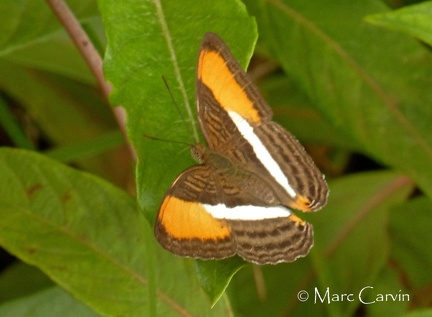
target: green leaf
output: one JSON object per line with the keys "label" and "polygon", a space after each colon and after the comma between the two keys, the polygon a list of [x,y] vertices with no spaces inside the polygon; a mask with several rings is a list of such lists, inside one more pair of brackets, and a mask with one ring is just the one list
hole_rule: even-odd
{"label": "green leaf", "polygon": [[432,108],[428,106],[432,101],[431,79],[432,75],[432,60],[430,52],[422,45],[405,36],[373,27],[363,22],[364,15],[389,11],[382,3],[372,0],[357,0],[353,1],[331,0],[316,2],[297,0],[271,0],[269,1],[247,1],[249,10],[256,16],[260,25],[260,35],[286,72],[295,79],[326,119],[339,131],[351,139],[362,152],[371,156],[410,175],[427,194],[432,198],[432,135],[429,130],[432,123]]}
{"label": "green leaf", "polygon": [[[205,296],[192,275],[192,261],[185,261],[174,257],[155,245],[153,233],[143,215],[137,208],[133,199],[113,186],[91,175],[74,170],[33,152],[2,148],[0,152],[0,168],[2,174],[0,184],[0,245],[24,261],[39,268],[58,284],[99,313],[105,316],[177,316],[182,315],[219,316],[228,308],[222,302],[211,310]],[[187,294],[180,290],[188,289]]]}
{"label": "green leaf", "polygon": [[[45,39],[48,36],[61,29],[60,24],[50,8],[47,4],[36,1],[30,1],[2,0],[0,3],[0,12],[4,13],[2,16],[2,32],[0,32],[0,56],[11,54],[16,50]],[[96,1],[90,1],[70,0],[68,5],[77,17],[83,18],[87,18],[95,15],[97,11],[97,5]]]}
{"label": "green leaf", "polygon": [[36,292],[53,286],[53,282],[39,270],[33,266],[27,265],[21,262],[17,262],[2,271],[0,277],[0,303],[13,299],[30,295]]}
{"label": "green leaf", "polygon": [[[139,203],[152,224],[164,195],[177,176],[187,167],[193,164],[189,149],[189,144],[199,142],[199,136],[194,93],[196,66],[200,41],[206,32],[216,32],[226,41],[242,65],[246,65],[253,51],[253,45],[257,37],[254,19],[248,15],[243,4],[238,1],[226,0],[217,2],[208,0],[200,1],[129,1],[101,0],[100,7],[108,39],[104,68],[107,79],[113,84],[114,90],[111,99],[114,103],[123,105],[126,109],[128,134],[138,156],[137,177],[137,196]],[[174,105],[161,77],[165,77],[176,103]],[[169,141],[145,140],[143,136],[155,137]],[[228,279],[238,269],[233,268],[233,272],[222,277]],[[220,294],[220,290],[212,290],[211,295]],[[184,142],[184,144],[176,144],[168,141]],[[226,286],[228,280],[218,282]]]}
{"label": "green leaf", "polygon": [[[123,105],[127,112],[128,135],[138,154],[137,181],[138,199],[149,218],[153,220],[163,196],[177,175],[193,163],[187,146],[167,142],[145,141],[143,136],[148,136],[194,144],[199,141],[198,123],[195,113],[195,72],[200,42],[204,34],[210,31],[215,32],[224,38],[242,65],[246,65],[252,53],[253,44],[256,39],[256,27],[252,18],[248,16],[245,8],[240,2],[229,0],[215,2],[210,0],[200,1],[145,1],[138,2],[128,1],[100,0],[100,6],[108,40],[108,44],[104,67],[107,79],[114,85],[114,92],[111,98],[114,103]],[[174,104],[164,84],[162,76],[166,79],[178,108]]]}
{"label": "green leaf", "polygon": [[32,143],[27,137],[17,121],[9,109],[6,100],[0,96],[0,124],[15,145],[15,146],[27,149],[34,149],[34,145]]}
{"label": "green leaf", "polygon": [[74,317],[78,316],[83,317],[95,317],[100,316],[76,300],[69,294],[57,287],[52,287],[52,288],[36,293],[35,294],[6,304],[0,305],[0,316],[17,317],[53,317],[57,316],[68,317]]}
{"label": "green leaf", "polygon": [[380,14],[370,15],[365,18],[366,21],[372,24],[408,34],[431,45],[432,45],[432,1],[426,1],[421,3],[409,6],[393,11]]}
{"label": "green leaf", "polygon": [[[116,125],[108,105],[94,88],[83,84],[94,84],[94,78],[66,32],[58,32],[62,27],[46,2],[6,1],[0,2],[0,12],[8,12],[2,21],[2,31],[0,35],[0,84],[3,93],[13,100],[11,104],[24,108],[24,112],[26,132],[32,137],[35,144],[39,144],[38,137],[43,138],[43,144],[63,146],[72,144],[84,147],[87,140],[94,140],[102,133]],[[93,147],[92,157],[76,157],[81,153],[73,153],[76,165],[118,183],[125,183],[126,177],[124,171],[129,168],[127,156],[118,148],[109,152],[109,156],[102,152],[106,149],[103,144]],[[75,15],[87,29],[94,33],[93,38],[97,40],[101,37],[97,31],[101,26],[101,20],[93,18],[97,13],[97,1],[72,1],[67,2]],[[4,118],[10,125],[11,120]],[[77,78],[78,82],[70,79]]]}
{"label": "green leaf", "polygon": [[220,261],[206,261],[198,260],[195,262],[196,266],[195,266],[198,278],[203,289],[210,299],[212,307],[220,299],[232,278],[241,268],[245,266],[245,262],[239,257],[235,257]]}
{"label": "green leaf", "polygon": [[[404,201],[413,189],[413,184],[405,177],[389,173],[382,172],[355,175],[346,177],[330,185],[332,193],[330,197],[331,205],[315,217],[308,217],[313,224],[317,236],[311,259],[317,274],[317,278],[321,292],[327,287],[338,294],[351,293],[370,285],[376,278],[388,259],[390,249],[389,238],[387,233],[388,213],[390,207]],[[344,302],[326,306],[330,316],[337,316],[342,314],[351,315],[361,302]]]}
{"label": "green leaf", "polygon": [[316,109],[306,95],[299,88],[294,85],[293,81],[286,76],[277,75],[266,79],[260,86],[263,95],[265,99],[272,108],[274,115],[274,120],[286,128],[302,142],[309,143],[315,143],[328,145],[332,145],[348,149],[352,149],[354,145],[351,141],[331,126]]}
{"label": "green leaf", "polygon": [[74,44],[68,35],[64,32],[57,32],[44,40],[36,42],[13,51],[13,54],[9,54],[1,57],[1,60],[19,66],[23,66],[31,69],[35,69],[61,75],[66,77],[71,78],[83,83],[95,86],[96,80]]}
{"label": "green leaf", "polygon": [[[105,141],[99,136],[108,130],[112,130],[116,125],[108,105],[94,89],[70,79],[28,69],[0,60],[0,72],[4,75],[0,77],[0,85],[4,91],[24,108],[30,117],[42,131],[46,139],[56,146],[74,146],[83,148],[88,143],[98,139],[103,141],[92,148],[91,154],[100,154],[107,149],[104,145]],[[125,178],[125,169],[129,167],[124,154],[119,151],[111,151],[109,156],[105,155],[77,157],[77,153],[69,153],[69,159],[73,155],[80,167],[116,182]],[[97,148],[101,151],[96,152]]]}
{"label": "green leaf", "polygon": [[[0,61],[0,69],[3,75],[0,81],[3,90],[18,101],[38,123],[49,138],[56,144],[64,144],[73,143],[91,137],[95,137],[105,130],[114,122],[112,118],[105,118],[110,113],[107,108],[107,104],[99,96],[94,93],[93,89],[75,82],[66,78],[55,76],[45,73],[40,73],[2,61]],[[78,99],[74,95],[78,93],[83,100]]]}
{"label": "green leaf", "polygon": [[49,157],[55,159],[62,162],[72,162],[81,159],[85,157],[89,157],[94,156],[101,153],[105,151],[112,150],[125,143],[124,138],[120,131],[116,130],[99,135],[97,138],[89,140],[82,141],[78,143],[74,144],[67,145],[50,150],[44,153]]}
{"label": "green leaf", "polygon": [[[373,304],[366,304],[365,307],[367,311],[367,315],[371,317],[392,316],[400,316],[409,310],[410,302],[412,300],[412,296],[403,285],[396,271],[389,265],[387,265],[374,282],[370,286],[374,289],[368,289],[364,291],[364,301]],[[377,301],[378,294],[392,294],[397,299],[394,301],[390,300],[386,301]],[[407,301],[406,295],[407,293],[409,298]]]}
{"label": "green leaf", "polygon": [[[329,182],[330,192],[329,201],[325,209],[313,214],[304,214],[300,216],[313,224],[315,244],[309,256],[290,264],[262,267],[263,281],[259,283],[262,287],[257,289],[251,284],[253,279],[250,271],[244,270],[239,272],[229,288],[231,300],[236,312],[246,316],[350,316],[361,304],[358,298],[358,292],[364,287],[373,284],[388,259],[390,247],[387,231],[388,213],[390,207],[405,200],[412,189],[412,183],[405,177],[390,172],[378,172],[353,175]],[[325,294],[328,287],[330,294],[353,294],[354,301],[329,301]],[[303,302],[297,298],[299,291],[308,291],[309,299]],[[317,296],[318,291],[324,302]]]}
{"label": "green leaf", "polygon": [[256,266],[250,265],[239,271],[230,284],[227,290],[236,316],[252,316],[257,317],[280,316],[324,316],[322,306],[315,310],[312,302],[308,305],[300,305],[303,312],[294,311],[294,305],[299,305],[297,298],[297,294],[302,288],[305,283],[302,279],[308,276],[311,270],[308,257],[298,259],[293,263],[285,264],[279,264],[275,266]]}
{"label": "green leaf", "polygon": [[421,310],[410,312],[406,314],[399,316],[402,317],[432,317],[432,309],[423,309],[425,310]]}
{"label": "green leaf", "polygon": [[415,289],[426,287],[432,283],[432,273],[430,269],[432,262],[432,246],[429,239],[425,239],[430,235],[430,229],[432,225],[432,204],[431,200],[424,197],[421,197],[400,206],[393,210],[390,225],[391,233],[393,240],[392,254],[399,267],[403,270],[402,273],[408,280],[410,285]]}
{"label": "green leaf", "polygon": [[[2,0],[0,4],[0,12],[8,13],[2,15],[2,31],[0,35],[0,59],[19,65],[63,75],[87,83],[94,85],[95,79],[70,37],[63,29],[53,11],[46,2],[30,1]],[[97,46],[104,42],[104,38],[98,30],[101,29],[101,22],[98,18],[97,1],[93,0],[89,1],[71,0],[67,4],[76,18],[80,21],[82,25],[91,36],[92,42]]]}
{"label": "green leaf", "polygon": [[[142,233],[146,226],[131,198],[112,186],[92,176],[74,171],[44,157],[30,152],[6,149],[1,149],[0,154],[0,164],[2,172],[0,210],[0,242],[3,247],[28,263],[36,265],[56,282],[66,288],[77,298],[87,302],[99,311],[125,313],[133,315],[142,308],[138,303],[136,308],[131,307],[128,298],[124,297],[130,290],[145,300],[145,271],[142,264],[145,244]],[[135,249],[124,247],[129,244],[133,244]]]}

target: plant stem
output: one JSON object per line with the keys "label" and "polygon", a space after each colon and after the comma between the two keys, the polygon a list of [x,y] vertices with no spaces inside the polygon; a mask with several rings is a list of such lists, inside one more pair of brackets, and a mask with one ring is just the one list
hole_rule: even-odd
{"label": "plant stem", "polygon": [[[100,89],[107,101],[112,88],[110,84],[105,81],[103,74],[103,67],[102,69],[103,62],[101,57],[79,22],[66,3],[62,0],[46,0],[46,1],[61,23],[80,52],[97,81]],[[123,107],[111,107],[111,108],[125,138],[127,141],[126,126],[125,122],[126,116]],[[135,155],[132,146],[128,143],[132,155],[135,159]]]}

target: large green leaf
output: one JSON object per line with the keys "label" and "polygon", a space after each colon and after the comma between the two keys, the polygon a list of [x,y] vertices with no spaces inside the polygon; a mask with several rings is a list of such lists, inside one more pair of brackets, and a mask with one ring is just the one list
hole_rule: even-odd
{"label": "large green leaf", "polygon": [[371,26],[363,21],[367,14],[387,12],[387,8],[381,2],[373,0],[328,0],[317,2],[297,0],[263,0],[261,1],[247,1],[250,11],[257,16],[260,27],[260,35],[287,72],[296,80],[323,114],[339,131],[347,136],[365,153],[410,175],[428,195],[432,198],[432,136],[430,129],[432,122],[432,61],[430,52],[419,43],[406,36]]}
{"label": "large green leaf", "polygon": [[[412,189],[412,184],[406,177],[386,172],[377,172],[349,176],[329,183],[331,193],[327,207],[318,213],[300,215],[314,225],[314,236],[315,244],[308,257],[289,264],[262,267],[263,277],[261,284],[261,298],[256,295],[260,294],[251,283],[252,279],[251,273],[245,270],[239,272],[229,288],[235,310],[242,316],[351,316],[357,307],[361,305],[358,295],[362,288],[374,284],[389,255],[390,247],[387,229],[389,207],[404,201]],[[351,301],[341,299],[341,294],[354,294]],[[302,302],[298,296],[305,299],[306,291],[309,297]],[[332,300],[333,293],[341,300]]]}
{"label": "large green leaf", "polygon": [[[253,19],[249,17],[243,4],[238,1],[226,0],[217,2],[208,0],[202,1],[129,1],[101,0],[100,5],[108,40],[104,69],[107,79],[113,84],[114,92],[111,99],[114,103],[123,105],[126,109],[128,133],[138,155],[137,179],[138,199],[149,218],[153,220],[164,193],[179,173],[193,162],[187,145],[175,144],[171,142],[145,141],[143,136],[157,137],[171,141],[179,141],[191,144],[199,141],[200,137],[195,110],[195,70],[200,42],[206,32],[216,32],[226,41],[241,64],[245,66],[252,53],[253,45],[256,39],[256,27]],[[171,97],[163,82],[162,77],[166,79],[177,105],[173,104]]]}
{"label": "large green leaf", "polygon": [[220,316],[227,308],[222,302],[210,310],[208,301],[195,281],[192,262],[174,258],[155,244],[151,229],[143,215],[138,209],[133,199],[113,186],[91,175],[74,170],[33,152],[2,148],[0,152],[0,168],[2,175],[0,179],[0,245],[29,264],[37,266],[58,284],[99,313],[105,316],[177,316],[181,315]]}
{"label": "large green leaf", "polygon": [[406,33],[428,43],[430,45],[432,45],[432,1],[426,1],[419,4],[408,6],[401,9],[390,12],[367,16],[366,21],[376,25],[383,26],[387,28]]}
{"label": "large green leaf", "polygon": [[[178,174],[193,163],[189,150],[189,144],[199,142],[200,134],[197,121],[194,97],[195,77],[195,70],[200,42],[206,32],[216,32],[226,41],[242,65],[246,65],[252,53],[253,45],[256,39],[256,27],[253,19],[247,13],[244,5],[237,1],[228,0],[222,1],[179,1],[175,0],[163,1],[128,1],[100,0],[100,6],[108,40],[104,69],[107,78],[113,85],[112,102],[125,106],[127,113],[127,125],[129,137],[136,150],[138,158],[137,175],[137,190],[139,203],[152,223],[165,193]],[[207,283],[205,288],[213,302],[220,294],[220,289],[209,289]],[[230,278],[237,268],[232,268],[233,272],[224,275],[218,284],[226,286]],[[174,98],[175,105],[161,77],[166,79]],[[169,142],[145,140],[144,136],[160,138]],[[184,142],[184,144],[176,144],[170,141]],[[202,280],[211,280],[215,276],[211,276]]]}

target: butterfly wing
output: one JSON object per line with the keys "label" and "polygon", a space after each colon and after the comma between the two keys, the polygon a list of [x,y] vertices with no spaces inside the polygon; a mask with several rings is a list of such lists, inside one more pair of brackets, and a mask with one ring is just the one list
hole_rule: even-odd
{"label": "butterfly wing", "polygon": [[231,54],[228,48],[218,36],[209,32],[204,38],[201,46],[197,70],[197,103],[199,119],[204,136],[210,148],[225,155],[252,173],[259,175],[273,185],[274,189],[283,205],[306,211],[319,209],[327,202],[328,188],[323,176],[304,149],[292,135],[276,123],[271,121],[272,112],[246,74]]}
{"label": "butterfly wing", "polygon": [[[313,243],[313,233],[312,226],[293,215],[288,209],[278,206],[277,198],[268,186],[252,174],[239,174],[234,171],[228,174],[226,170],[219,170],[213,165],[200,165],[189,168],[178,177],[166,195],[160,208],[155,227],[155,236],[163,247],[173,253],[182,256],[207,259],[221,259],[238,254],[246,260],[260,264],[290,262],[307,254]],[[259,188],[259,194],[255,195],[250,192],[247,187]],[[268,201],[274,201],[274,206],[268,206]]]}
{"label": "butterfly wing", "polygon": [[210,259],[220,259],[232,256],[236,253],[235,243],[230,226],[222,219],[217,219],[211,216],[206,210],[204,204],[200,201],[204,197],[210,198],[215,197],[217,188],[213,174],[213,167],[200,165],[192,167],[183,172],[176,180],[165,196],[156,219],[155,228],[155,235],[160,244],[169,251],[177,255],[197,258]]}

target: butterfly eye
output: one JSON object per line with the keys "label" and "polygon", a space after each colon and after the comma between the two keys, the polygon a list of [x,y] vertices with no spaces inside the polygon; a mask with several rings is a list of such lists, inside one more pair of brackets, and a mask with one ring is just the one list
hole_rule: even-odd
{"label": "butterfly eye", "polygon": [[208,152],[204,146],[205,145],[200,144],[196,144],[191,146],[191,154],[194,159],[195,160],[200,163],[203,163],[207,161],[208,159]]}

